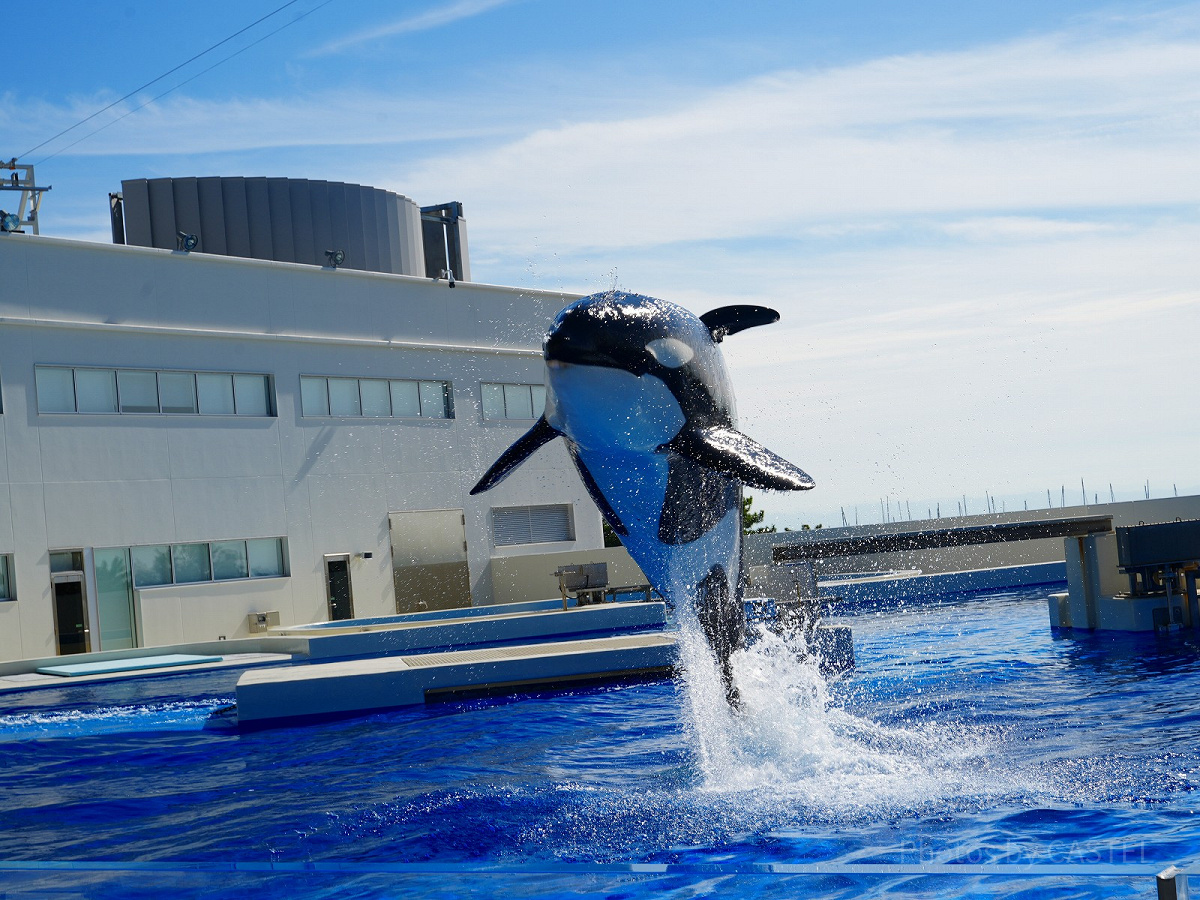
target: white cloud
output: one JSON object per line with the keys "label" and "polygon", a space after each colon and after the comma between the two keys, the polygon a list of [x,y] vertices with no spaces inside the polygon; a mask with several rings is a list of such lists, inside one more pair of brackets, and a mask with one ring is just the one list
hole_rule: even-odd
{"label": "white cloud", "polygon": [[365,43],[379,40],[383,38],[429,30],[472,17],[512,2],[512,0],[459,0],[453,3],[436,7],[419,14],[367,29],[328,43],[313,52],[314,56],[337,53]]}
{"label": "white cloud", "polygon": [[1169,40],[1152,31],[1120,41],[1043,38],[961,53],[899,57],[829,71],[776,73],[713,92],[679,108],[634,118],[573,123],[540,130],[510,143],[438,157],[393,173],[392,180],[421,187],[454,184],[505,250],[544,230],[543,215],[554,214],[556,243],[562,248],[618,247],[830,228],[872,217],[985,213],[1001,225],[1006,217],[1027,217],[1030,210],[1200,203],[1200,162],[1193,149],[1200,140],[1200,41]]}

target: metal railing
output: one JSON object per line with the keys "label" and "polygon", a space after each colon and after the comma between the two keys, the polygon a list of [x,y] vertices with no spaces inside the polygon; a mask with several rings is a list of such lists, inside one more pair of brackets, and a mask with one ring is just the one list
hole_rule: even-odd
{"label": "metal railing", "polygon": [[1163,868],[1161,864],[1042,864],[1030,863],[961,864],[820,863],[667,864],[647,863],[537,863],[529,865],[496,865],[450,862],[413,863],[322,860],[302,861],[264,860],[188,861],[184,860],[131,862],[72,860],[0,860],[0,873],[23,873],[35,875],[95,873],[100,874],[215,874],[231,873],[271,875],[310,874],[359,876],[366,875],[420,876],[425,875],[533,876],[589,876],[760,877],[797,876],[949,876],[1107,879],[1154,879],[1159,900],[1188,900],[1188,871],[1174,866]]}

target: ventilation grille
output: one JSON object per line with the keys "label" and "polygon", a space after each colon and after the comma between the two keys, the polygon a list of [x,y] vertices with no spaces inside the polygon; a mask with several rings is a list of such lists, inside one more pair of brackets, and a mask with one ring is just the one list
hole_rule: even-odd
{"label": "ventilation grille", "polygon": [[570,505],[563,505],[499,508],[492,510],[494,539],[496,546],[570,541],[574,540]]}

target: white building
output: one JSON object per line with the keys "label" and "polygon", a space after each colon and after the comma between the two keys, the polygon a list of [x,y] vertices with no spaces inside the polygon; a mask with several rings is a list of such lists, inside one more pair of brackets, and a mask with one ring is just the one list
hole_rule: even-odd
{"label": "white building", "polygon": [[[467,492],[498,454],[530,426],[545,393],[540,341],[551,318],[573,296],[406,275],[165,249],[158,247],[96,244],[24,234],[0,234],[0,660],[247,636],[250,613],[277,613],[281,624],[388,615],[421,607],[484,604],[493,601],[492,560],[507,556],[602,547],[601,520],[560,445],[547,446],[501,486],[474,499]],[[407,250],[422,249],[409,230]]]}

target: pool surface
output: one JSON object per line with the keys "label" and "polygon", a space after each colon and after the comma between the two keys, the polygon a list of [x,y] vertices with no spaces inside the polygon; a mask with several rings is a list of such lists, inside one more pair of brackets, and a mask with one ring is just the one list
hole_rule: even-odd
{"label": "pool surface", "polygon": [[[692,688],[673,682],[623,684],[519,697],[453,702],[319,724],[240,733],[211,713],[232,702],[237,674],[226,671],[29,691],[0,697],[0,890],[7,900],[29,897],[464,897],[564,897],[583,893],[613,897],[1154,897],[1153,869],[1200,862],[1200,741],[1200,648],[1192,634],[1052,636],[1042,588],[851,616],[858,670],[829,684],[768,635],[738,661],[745,712],[736,718]],[[855,871],[863,863],[961,865],[963,874]],[[976,875],[980,864],[1035,864],[1035,873]],[[787,871],[810,863],[847,872]]]}

